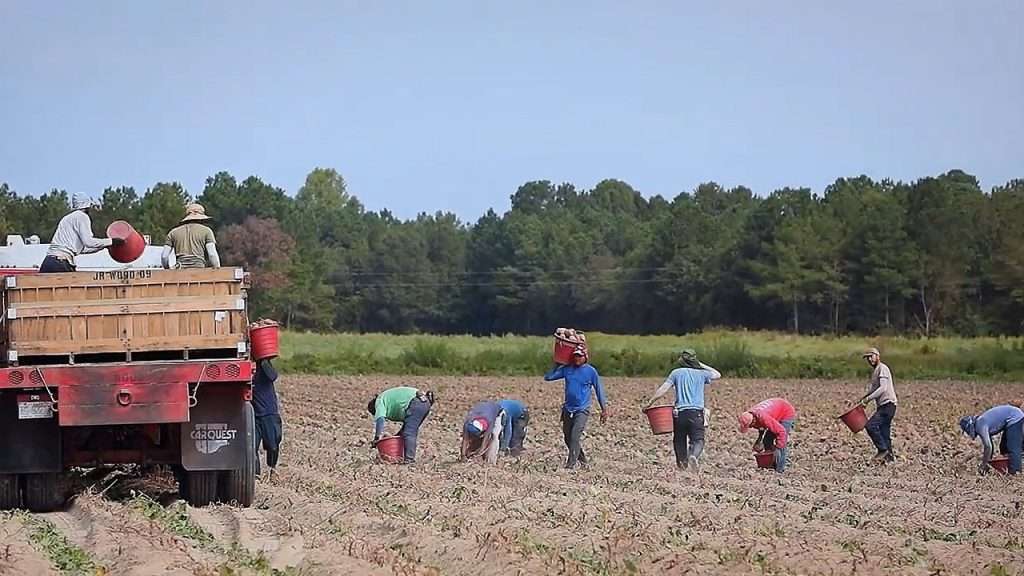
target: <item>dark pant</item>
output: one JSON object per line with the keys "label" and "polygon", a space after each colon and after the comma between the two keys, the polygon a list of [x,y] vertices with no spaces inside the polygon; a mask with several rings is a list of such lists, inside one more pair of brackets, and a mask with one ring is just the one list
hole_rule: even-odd
{"label": "dark pant", "polygon": [[56,273],[73,272],[77,269],[70,262],[63,260],[51,255],[47,255],[44,259],[39,269],[39,273]]}
{"label": "dark pant", "polygon": [[1024,420],[1023,420],[1005,428],[1001,435],[1000,443],[999,447],[1000,453],[1009,456],[1009,464],[1008,471],[1012,474],[1016,474],[1021,472],[1022,464],[1022,450],[1024,450]]}
{"label": "dark pant", "polygon": [[574,468],[578,463],[587,464],[588,460],[586,455],[581,445],[582,435],[585,429],[587,421],[589,417],[589,410],[585,410],[573,413],[569,412],[563,408],[561,416],[564,439],[566,445],[568,449],[568,457],[565,466],[568,468]]}
{"label": "dark pant", "polygon": [[[790,443],[795,422],[794,420],[786,420],[779,423],[787,431],[787,438],[786,447],[781,449],[775,448],[775,470],[780,473],[784,472],[787,462]],[[776,435],[768,429],[762,431],[761,441],[765,450],[768,450],[775,446]]]}
{"label": "dark pant", "polygon": [[865,429],[880,454],[892,451],[891,434],[891,427],[897,408],[895,403],[888,403],[877,408],[875,412],[868,421]]}
{"label": "dark pant", "polygon": [[283,429],[281,417],[277,414],[272,414],[256,417],[255,422],[257,456],[256,457],[256,473],[260,474],[260,464],[258,452],[261,445],[266,452],[266,460],[267,464],[271,469],[276,468],[278,460],[280,446],[283,435]]}
{"label": "dark pant", "polygon": [[688,456],[699,459],[703,451],[705,435],[704,418],[704,411],[700,409],[685,409],[674,412],[673,419],[673,443],[677,466],[684,468],[688,465]]}
{"label": "dark pant", "polygon": [[430,410],[430,404],[427,400],[416,397],[411,400],[407,409],[405,419],[398,435],[403,439],[404,447],[404,458],[406,462],[414,462],[416,454],[418,436],[418,432],[422,424],[428,415]]}
{"label": "dark pant", "polygon": [[524,410],[521,416],[511,421],[512,429],[510,438],[506,438],[504,433],[501,438],[502,449],[518,450],[522,449],[524,441],[526,437],[529,418],[529,412]]}

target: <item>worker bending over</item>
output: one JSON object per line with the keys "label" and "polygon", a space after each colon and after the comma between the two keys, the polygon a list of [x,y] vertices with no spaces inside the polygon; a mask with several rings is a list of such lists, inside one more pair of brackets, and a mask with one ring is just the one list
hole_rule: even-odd
{"label": "worker bending over", "polygon": [[186,214],[179,225],[171,230],[167,236],[161,258],[164,268],[171,268],[171,254],[175,256],[176,268],[204,268],[208,267],[219,268],[221,264],[216,247],[216,240],[213,232],[207,225],[200,223],[211,219],[206,214],[203,206],[195,202],[186,206]]}
{"label": "worker bending over", "polygon": [[39,273],[50,273],[73,272],[77,269],[75,259],[78,255],[95,253],[111,246],[121,246],[125,240],[118,238],[95,238],[92,233],[90,210],[97,205],[92,199],[84,196],[74,195],[72,201],[72,210],[59,221],[45,257],[39,269]]}
{"label": "worker bending over", "polygon": [[435,401],[434,394],[430,392],[424,392],[412,387],[395,387],[384,391],[369,401],[366,409],[375,419],[375,430],[372,445],[376,446],[384,431],[385,420],[403,423],[399,433],[404,445],[403,464],[410,464],[415,462],[419,429],[428,415]]}
{"label": "worker bending over", "polygon": [[504,428],[500,437],[502,453],[519,456],[524,449],[524,442],[526,437],[529,420],[529,412],[527,406],[521,401],[510,399],[505,399],[498,402],[505,414]]}
{"label": "worker bending over", "polygon": [[1008,470],[1010,474],[1017,474],[1021,471],[1022,461],[1022,443],[1024,443],[1024,411],[1015,406],[1007,404],[994,407],[987,410],[978,416],[963,416],[960,421],[960,427],[964,434],[971,439],[980,438],[983,446],[982,460],[979,466],[979,473],[983,474],[987,472],[993,455],[993,448],[992,437],[1001,433],[1000,446],[1000,453],[1010,456]]}
{"label": "worker bending over", "polygon": [[568,449],[568,454],[564,468],[571,469],[579,464],[588,465],[588,458],[582,446],[582,437],[590,414],[591,396],[592,391],[596,394],[601,410],[600,420],[603,424],[609,416],[609,410],[604,389],[597,370],[588,363],[588,353],[584,347],[578,346],[574,351],[572,365],[557,365],[544,375],[544,381],[552,381],[564,379],[564,401],[561,412],[561,417],[564,440]]}
{"label": "worker bending over", "polygon": [[467,461],[482,455],[484,460],[488,464],[496,464],[500,446],[500,436],[504,427],[507,416],[499,403],[491,401],[484,401],[476,404],[470,409],[464,420],[460,452],[460,460]]}
{"label": "worker bending over", "polygon": [[705,430],[707,423],[704,395],[706,386],[713,381],[721,378],[721,373],[698,360],[695,350],[685,349],[680,352],[678,359],[680,366],[672,371],[661,386],[657,389],[648,404],[648,408],[671,388],[675,387],[675,400],[673,414],[673,444],[677,466],[681,469],[692,468],[699,471],[700,458],[705,444]]}
{"label": "worker bending over", "polygon": [[745,432],[751,428],[759,429],[759,434],[753,448],[755,452],[774,450],[774,467],[776,472],[780,473],[784,472],[788,458],[789,445],[796,418],[796,412],[793,406],[786,400],[782,398],[772,398],[763,401],[739,415],[740,433]]}

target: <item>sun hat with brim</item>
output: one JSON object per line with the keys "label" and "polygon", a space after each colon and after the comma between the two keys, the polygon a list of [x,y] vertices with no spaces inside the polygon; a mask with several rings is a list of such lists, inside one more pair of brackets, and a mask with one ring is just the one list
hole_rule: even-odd
{"label": "sun hat with brim", "polygon": [[183,222],[198,221],[204,221],[212,219],[206,215],[204,207],[201,204],[193,203],[186,206],[186,214],[182,221]]}
{"label": "sun hat with brim", "polygon": [[691,368],[698,369],[702,368],[697,358],[697,354],[695,350],[690,348],[685,348],[680,351],[678,357],[678,362],[682,365]]}
{"label": "sun hat with brim", "polygon": [[877,348],[871,347],[873,348],[869,348],[862,353],[862,358],[866,358],[872,356],[880,356],[880,352]]}

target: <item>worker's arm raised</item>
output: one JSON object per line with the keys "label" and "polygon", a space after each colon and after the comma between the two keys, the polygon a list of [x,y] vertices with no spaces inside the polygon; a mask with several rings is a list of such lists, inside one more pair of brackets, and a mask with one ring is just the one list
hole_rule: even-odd
{"label": "worker's arm raised", "polygon": [[545,373],[543,377],[545,381],[553,381],[565,378],[564,377],[564,371],[565,367],[564,365],[556,364],[552,369]]}
{"label": "worker's arm raised", "polygon": [[710,373],[710,380],[716,380],[721,378],[721,373],[712,367],[702,362],[699,363],[702,369]]}

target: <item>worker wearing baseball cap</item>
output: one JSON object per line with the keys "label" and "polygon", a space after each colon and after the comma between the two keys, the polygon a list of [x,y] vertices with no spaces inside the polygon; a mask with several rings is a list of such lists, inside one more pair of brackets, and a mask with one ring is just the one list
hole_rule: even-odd
{"label": "worker wearing baseball cap", "polygon": [[790,441],[796,418],[796,412],[793,406],[786,400],[782,398],[771,398],[761,402],[738,416],[740,432],[743,433],[752,428],[759,429],[758,438],[754,445],[754,450],[758,452],[765,450],[775,450],[775,470],[780,473],[784,472],[787,462]]}
{"label": "worker wearing baseball cap", "polygon": [[601,424],[606,421],[610,413],[604,388],[597,371],[589,362],[588,350],[583,346],[578,346],[574,351],[572,365],[557,365],[543,375],[545,381],[565,380],[564,400],[561,416],[564,440],[569,451],[564,468],[571,469],[579,464],[588,465],[588,458],[582,447],[582,436],[589,418],[592,390],[596,396],[601,409]]}
{"label": "worker wearing baseball cap", "polygon": [[474,405],[468,412],[464,421],[460,452],[460,460],[467,461],[482,455],[486,463],[493,464],[497,462],[500,446],[500,437],[505,425],[506,414],[498,402],[490,401],[482,401]]}
{"label": "worker wearing baseball cap", "polygon": [[59,221],[44,259],[39,269],[39,273],[49,273],[72,272],[76,270],[76,259],[78,255],[95,253],[111,246],[123,244],[124,239],[95,238],[92,233],[90,211],[99,205],[92,199],[83,195],[75,194],[72,199],[72,210]]}
{"label": "worker wearing baseball cap", "polygon": [[898,402],[890,369],[887,365],[881,362],[879,349],[872,347],[863,352],[862,356],[873,369],[867,392],[859,401],[860,405],[865,406],[874,399],[877,409],[868,421],[865,429],[877,449],[877,453],[873,460],[877,463],[893,462],[895,458],[891,440],[891,432],[892,422],[896,413]]}

